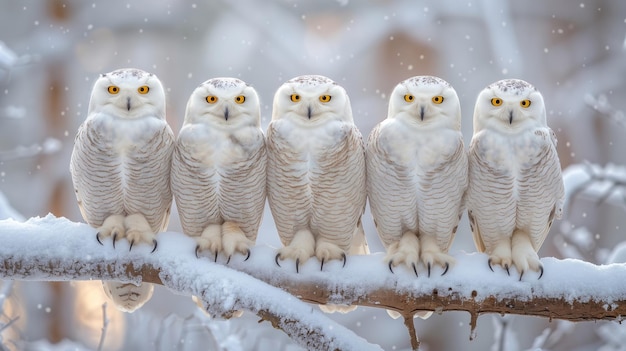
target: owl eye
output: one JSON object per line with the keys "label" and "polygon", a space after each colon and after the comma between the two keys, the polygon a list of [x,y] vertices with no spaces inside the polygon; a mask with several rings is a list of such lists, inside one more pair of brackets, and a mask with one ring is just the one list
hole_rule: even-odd
{"label": "owl eye", "polygon": [[442,96],[436,96],[432,97],[432,102],[436,104],[440,104],[444,101],[444,97]]}
{"label": "owl eye", "polygon": [[290,97],[291,101],[294,102],[299,102],[301,98],[300,95],[296,94],[292,94]]}
{"label": "owl eye", "polygon": [[528,108],[531,104],[531,101],[527,99],[520,101],[520,106],[524,108]]}
{"label": "owl eye", "polygon": [[404,94],[404,100],[407,102],[413,102],[414,100],[414,96],[410,94],[406,94],[405,96]]}
{"label": "owl eye", "polygon": [[236,97],[235,98],[235,102],[238,104],[242,104],[244,103],[246,99],[245,96],[241,95],[240,95]]}
{"label": "owl eye", "polygon": [[213,104],[217,102],[218,101],[218,97],[210,95],[206,97],[206,101],[210,104]]}
{"label": "owl eye", "polygon": [[491,104],[494,106],[498,106],[502,105],[503,102],[502,99],[498,98],[492,98],[491,100]]}
{"label": "owl eye", "polygon": [[109,86],[108,88],[108,92],[111,94],[115,94],[119,93],[119,87],[115,86]]}
{"label": "owl eye", "polygon": [[149,91],[149,87],[147,86],[142,86],[138,88],[138,92],[141,94],[147,94]]}
{"label": "owl eye", "polygon": [[319,98],[320,101],[324,103],[326,103],[330,101],[331,100],[331,96],[329,95],[321,95]]}

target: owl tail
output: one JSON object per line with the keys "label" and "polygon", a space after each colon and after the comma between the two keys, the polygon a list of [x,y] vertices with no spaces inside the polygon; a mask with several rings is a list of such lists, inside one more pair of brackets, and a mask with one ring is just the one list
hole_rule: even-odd
{"label": "owl tail", "polygon": [[103,287],[106,294],[114,303],[119,310],[131,313],[133,312],[145,304],[152,296],[154,288],[154,284],[144,283],[135,286],[133,283],[126,283],[107,281],[103,281]]}
{"label": "owl tail", "polygon": [[349,249],[349,254],[354,255],[368,255],[370,252],[361,220],[360,219],[353,235],[353,237],[350,250]]}

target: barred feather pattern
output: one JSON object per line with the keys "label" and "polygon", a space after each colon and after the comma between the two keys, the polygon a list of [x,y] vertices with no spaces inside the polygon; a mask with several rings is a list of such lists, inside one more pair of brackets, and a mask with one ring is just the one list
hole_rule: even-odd
{"label": "barred feather pattern", "polygon": [[[203,230],[210,224],[222,224],[228,220],[237,223],[248,239],[255,241],[263,213],[266,196],[266,152],[264,136],[259,127],[247,127],[247,138],[239,138],[237,132],[212,132],[210,127],[195,124],[183,127],[177,141],[172,166],[172,186],[183,230],[187,235],[196,237],[201,235]],[[204,137],[200,139],[196,133],[198,128],[203,128]]]}
{"label": "barred feather pattern", "polygon": [[554,132],[547,126],[512,135],[491,132],[487,130],[479,131],[472,140],[469,153],[469,167],[470,187],[467,194],[467,201],[474,240],[479,251],[491,253],[500,237],[510,237],[516,228],[529,234],[533,248],[538,251],[546,237],[554,219],[562,217],[564,198],[564,187],[561,175],[561,168],[557,153]]}
{"label": "barred feather pattern", "polygon": [[441,129],[436,131],[412,129],[399,119],[387,119],[372,130],[368,139],[366,158],[367,164],[367,191],[371,210],[379,236],[386,248],[400,241],[403,234],[408,231],[421,235],[428,235],[436,238],[437,245],[442,252],[447,252],[454,238],[459,220],[464,210],[463,197],[468,185],[467,160],[461,133],[451,129]]}
{"label": "barred feather pattern", "polygon": [[267,182],[268,186],[268,200],[279,235],[283,245],[288,246],[298,230],[307,229],[316,237],[335,244],[345,251],[349,253],[354,233],[364,211],[366,199],[364,146],[362,136],[353,123],[335,121],[319,127],[333,135],[316,137],[319,130],[307,130],[307,138],[314,141],[305,143],[304,139],[294,136],[287,120],[273,120],[269,125],[267,134],[268,162]]}
{"label": "barred feather pattern", "polygon": [[79,129],[71,159],[70,169],[80,210],[86,222],[94,227],[99,227],[108,216],[116,214],[127,215],[140,213],[145,216],[153,232],[157,233],[166,229],[168,224],[172,198],[170,187],[170,166],[174,143],[173,133],[165,121],[154,117],[147,117],[151,122],[118,119],[115,123],[141,132],[132,136],[131,140],[126,140],[121,130],[101,121],[115,118],[96,114],[86,120]]}

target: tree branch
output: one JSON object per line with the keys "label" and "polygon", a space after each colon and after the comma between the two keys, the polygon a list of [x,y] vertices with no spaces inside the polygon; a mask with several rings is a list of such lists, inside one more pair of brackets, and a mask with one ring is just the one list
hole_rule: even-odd
{"label": "tree branch", "polygon": [[[245,261],[243,256],[232,257],[229,264],[225,265],[227,257],[220,257],[217,264],[206,258],[197,259],[194,254],[195,241],[179,233],[163,233],[158,235],[159,249],[151,255],[149,245],[138,245],[128,252],[128,244],[121,240],[113,250],[110,239],[104,240],[104,248],[95,241],[95,230],[85,225],[50,216],[42,219],[32,219],[25,223],[0,220],[0,278],[55,281],[97,279],[161,284],[179,293],[198,296],[212,315],[227,315],[237,309],[250,310],[284,331],[292,338],[308,349],[379,349],[356,336],[353,332],[331,320],[318,310],[300,301],[315,303],[353,304],[394,310],[407,318],[407,328],[412,329],[411,316],[418,311],[429,310],[439,313],[446,311],[467,311],[471,316],[472,334],[479,314],[490,313],[528,315],[576,321],[603,319],[621,321],[626,314],[626,264],[599,266],[577,260],[542,259],[545,275],[538,281],[538,274],[526,273],[520,282],[513,269],[509,277],[504,270],[489,271],[486,258],[483,254],[456,254],[457,264],[444,276],[435,268],[429,278],[425,271],[416,278],[412,271],[399,266],[392,274],[383,262],[383,254],[349,257],[344,269],[341,262],[329,262],[321,272],[319,263],[312,259],[301,265],[300,273],[296,273],[294,262],[283,261],[280,268],[274,262],[275,250],[266,246],[255,246],[249,260]],[[416,348],[417,338],[413,332],[411,345]]]}

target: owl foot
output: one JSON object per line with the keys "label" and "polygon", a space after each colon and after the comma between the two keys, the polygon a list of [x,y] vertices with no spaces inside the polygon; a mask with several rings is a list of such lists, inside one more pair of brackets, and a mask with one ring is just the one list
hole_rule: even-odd
{"label": "owl foot", "polygon": [[104,238],[110,236],[113,238],[113,246],[115,249],[115,242],[118,236],[125,237],[124,219],[124,215],[112,215],[107,217],[102,224],[102,226],[97,229],[96,239],[102,246],[103,244],[100,238]]}
{"label": "owl foot", "polygon": [[280,268],[279,259],[294,259],[296,264],[296,272],[299,273],[299,267],[300,263],[304,263],[315,254],[315,240],[312,233],[308,230],[299,230],[294,236],[290,244],[280,249],[279,250],[276,256],[275,261]]}
{"label": "owl foot", "polygon": [[403,263],[412,268],[416,276],[418,276],[417,267],[419,260],[419,251],[420,245],[418,237],[414,233],[406,231],[403,235],[399,242],[396,242],[390,245],[387,250],[387,254],[385,259],[388,263],[389,269],[393,274],[393,267]]}
{"label": "owl foot", "polygon": [[492,272],[494,271],[492,265],[499,265],[503,267],[506,271],[509,276],[510,272],[509,268],[511,267],[512,263],[511,243],[508,237],[504,237],[497,243],[495,248],[490,254],[488,262],[488,266]]}
{"label": "owl foot", "polygon": [[320,270],[322,270],[325,262],[329,260],[336,259],[343,259],[343,266],[344,268],[347,260],[345,252],[335,244],[319,240],[317,243],[315,253],[316,257],[321,261],[321,265]]}
{"label": "owl foot", "polygon": [[421,259],[424,264],[427,268],[428,273],[428,277],[430,277],[431,267],[435,264],[442,266],[444,269],[442,276],[446,274],[450,266],[455,264],[455,259],[451,256],[446,253],[442,252],[437,243],[435,238],[426,235],[422,235],[420,239],[422,251],[421,255]]}
{"label": "owl foot", "polygon": [[218,254],[222,249],[222,226],[219,224],[209,224],[204,230],[200,236],[195,238],[197,244],[196,249],[196,257],[200,258],[199,257],[199,252],[207,250],[211,251],[214,255],[214,261],[217,261]]}
{"label": "owl foot", "polygon": [[246,260],[250,257],[250,248],[254,246],[254,242],[246,237],[244,233],[236,223],[227,221],[222,226],[222,248],[224,252],[228,257],[227,264],[228,264],[232,255],[236,252],[247,255]]}
{"label": "owl foot", "polygon": [[522,277],[526,271],[531,270],[539,272],[540,274],[538,280],[543,276],[543,267],[536,252],[533,247],[529,237],[524,231],[516,230],[513,234],[511,242],[512,242],[512,262],[520,273],[519,280],[521,281]]}
{"label": "owl foot", "polygon": [[144,243],[151,243],[154,245],[153,249],[151,253],[155,251],[157,247],[156,235],[153,232],[149,224],[144,216],[140,214],[134,214],[126,217],[124,221],[124,225],[126,229],[126,237],[130,244],[129,251],[131,250],[135,242]]}

